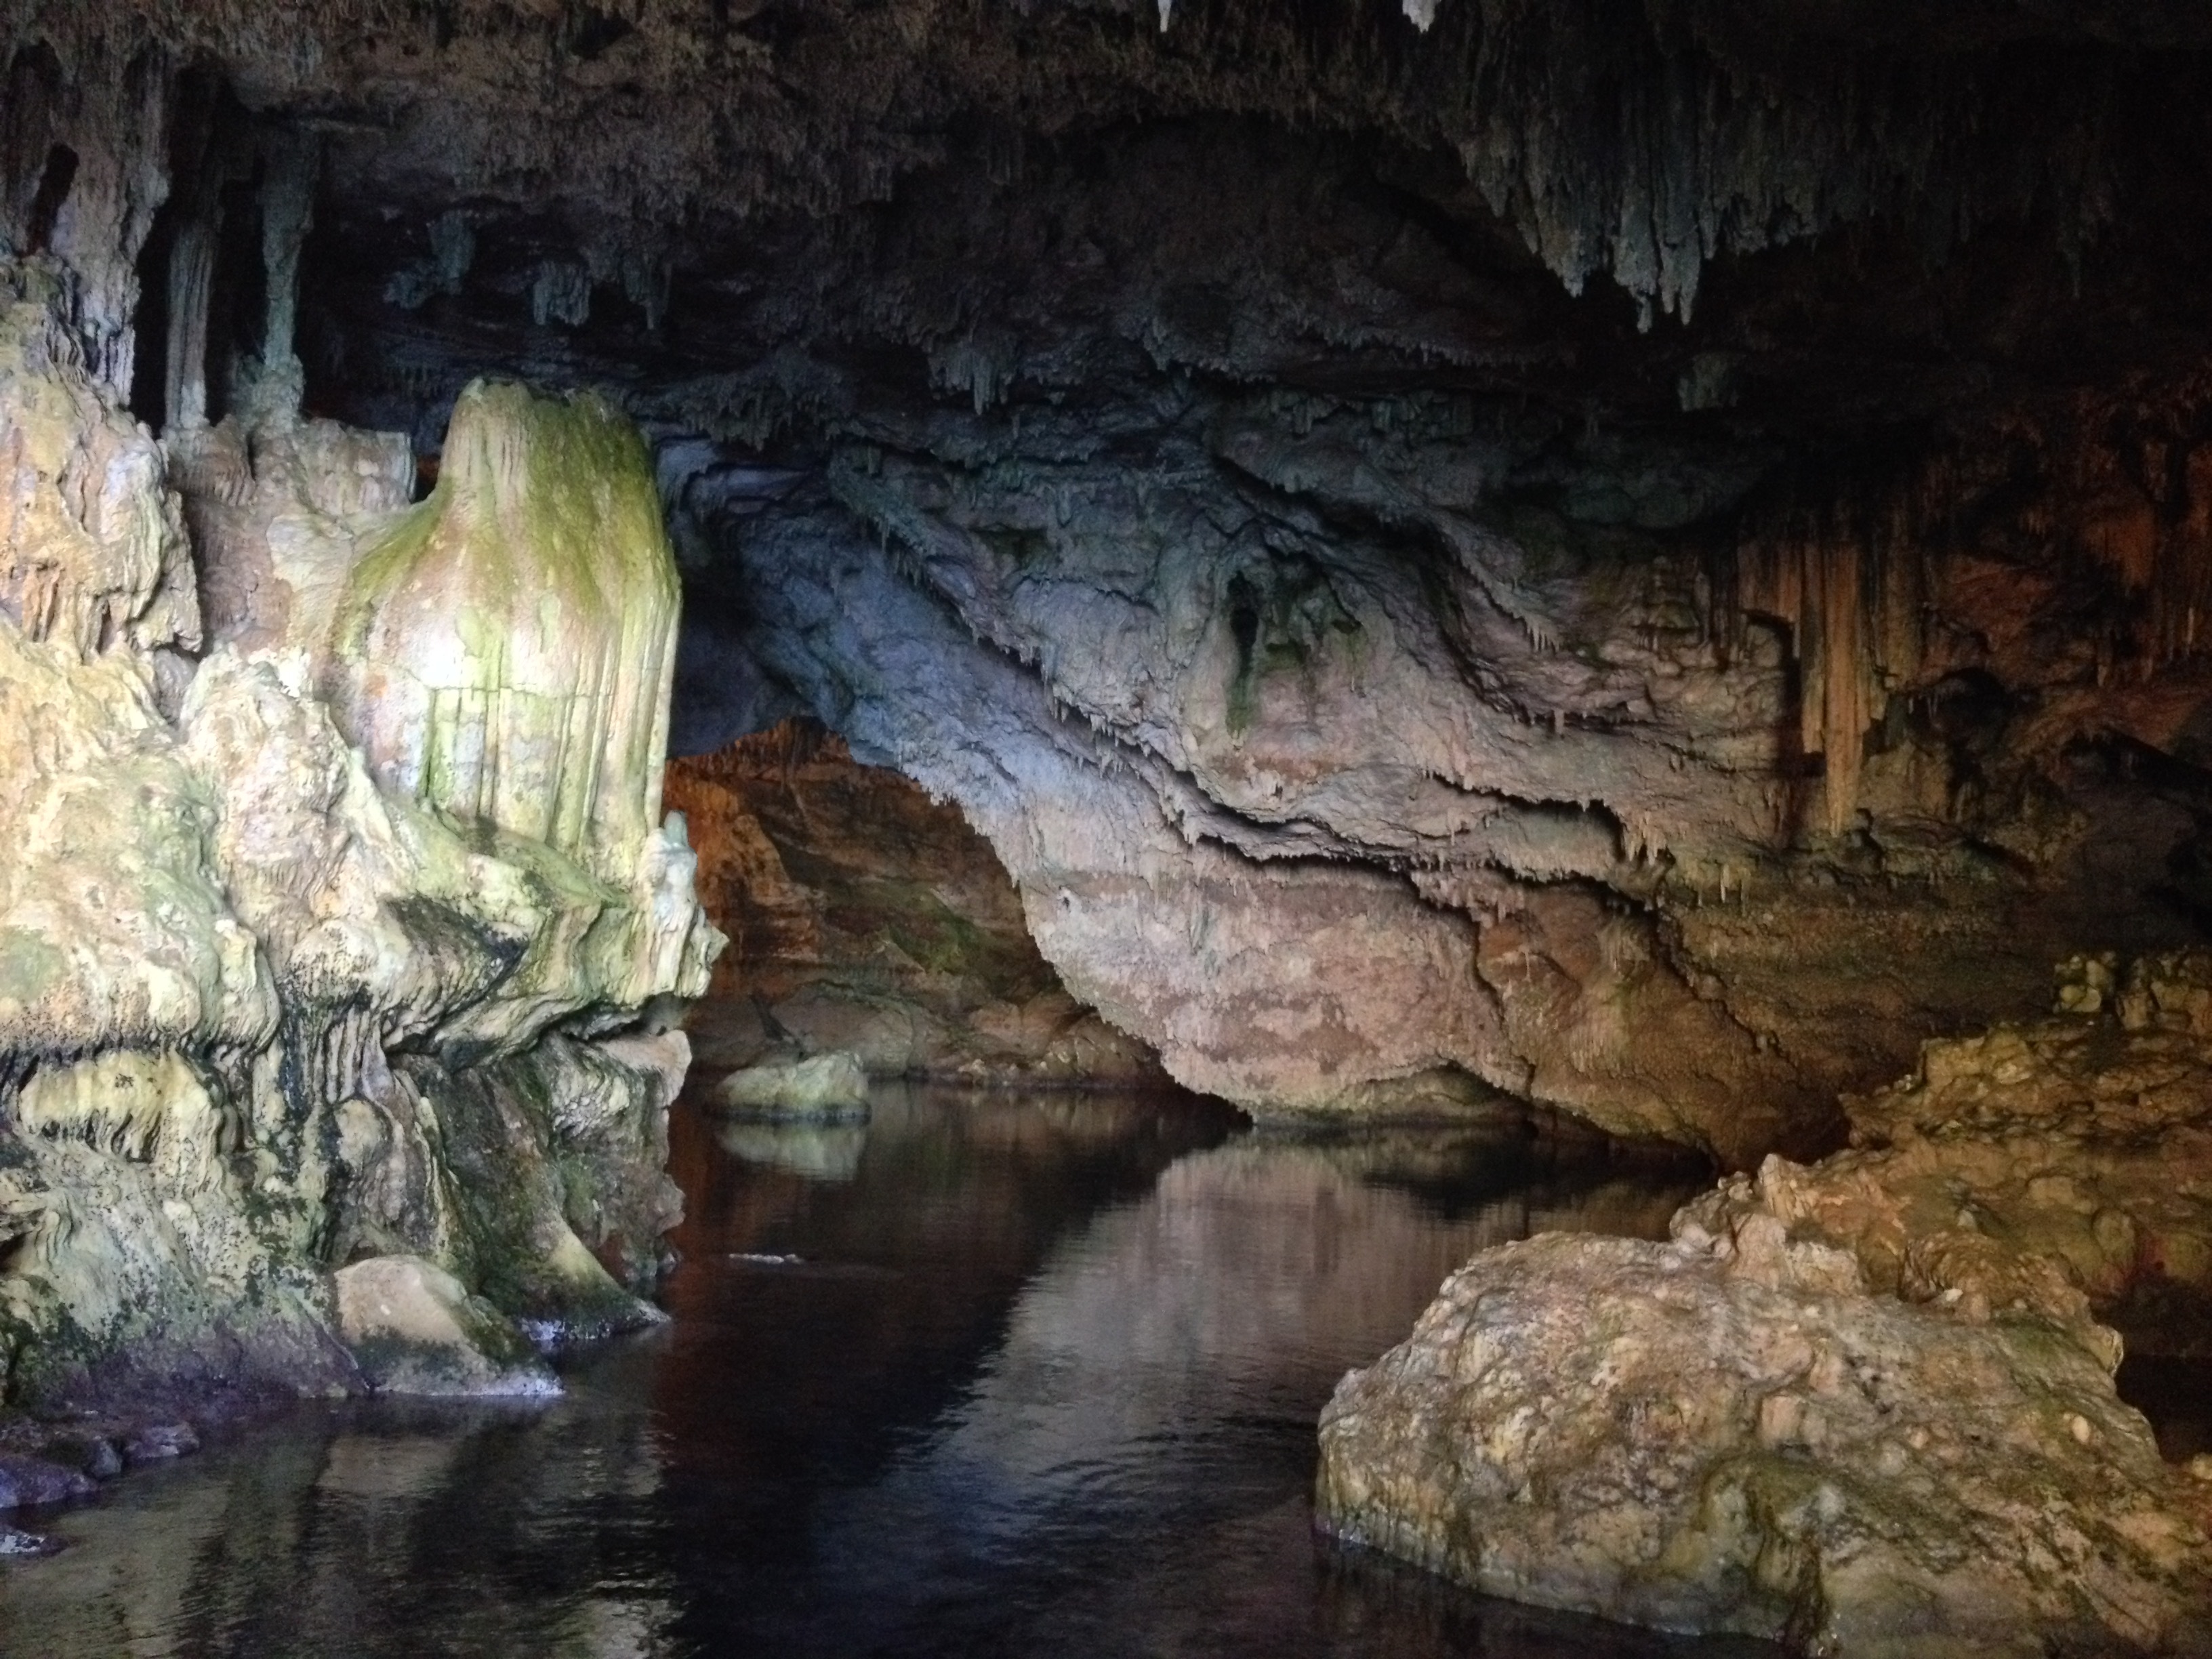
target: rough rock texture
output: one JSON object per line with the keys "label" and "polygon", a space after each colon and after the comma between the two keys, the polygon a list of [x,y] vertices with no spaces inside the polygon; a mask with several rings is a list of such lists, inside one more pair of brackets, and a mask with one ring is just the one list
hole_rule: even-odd
{"label": "rough rock texture", "polygon": [[2123,1342],[2152,1353],[2200,1349],[2212,1285],[2203,1118],[2212,1105],[2212,962],[2190,952],[2142,959],[2076,958],[2062,969],[2059,1019],[1926,1045],[1917,1072],[1885,1091],[1847,1101],[1855,1146],[1808,1167],[1774,1155],[1680,1210],[1667,1248],[1548,1239],[1478,1257],[1449,1281],[1405,1346],[1345,1382],[1323,1419],[1320,1507],[1330,1528],[1498,1593],[1679,1629],[1752,1631],[1847,1654],[2212,1650],[2212,1485],[2161,1463],[2148,1425],[2113,1393]]}
{"label": "rough rock texture", "polygon": [[713,1097],[715,1105],[734,1113],[772,1118],[830,1119],[866,1117],[868,1109],[867,1075],[858,1056],[847,1052],[831,1052],[800,1060],[763,1063],[732,1072],[716,1086]]}
{"label": "rough rock texture", "polygon": [[[166,453],[120,406],[87,270],[45,255],[0,266],[0,1373],[10,1406],[196,1410],[230,1394],[378,1386],[411,1388],[428,1373],[386,1364],[331,1273],[375,1279],[386,1256],[419,1264],[415,1301],[468,1308],[474,1346],[520,1348],[520,1319],[549,1334],[641,1323],[678,1205],[665,1178],[665,1112],[686,1058],[681,1035],[594,1041],[638,1025],[650,1004],[702,991],[717,938],[690,897],[691,854],[658,817],[676,588],[644,448],[602,407],[491,388],[463,413],[479,462],[414,510],[391,459],[406,446],[301,421],[269,386],[254,420],[186,430]],[[425,727],[463,757],[481,732],[498,781],[476,790],[461,760],[412,771],[387,754],[392,706],[362,688],[377,677],[461,692],[471,677],[503,695]],[[479,642],[512,639],[600,671],[600,690],[541,714],[510,658],[458,660],[421,611],[434,599]],[[294,303],[279,246],[270,254],[271,315]]]}
{"label": "rough rock texture", "polygon": [[1877,1288],[1914,1300],[1954,1304],[1974,1319],[2024,1309],[2075,1331],[2086,1347],[2117,1358],[2111,1324],[2134,1353],[2203,1352],[2212,1292],[2212,957],[2192,951],[2139,959],[2122,972],[2112,959],[2078,959],[2063,969],[2060,1001],[2070,1017],[1926,1045],[1914,1074],[1874,1096],[1847,1100],[1854,1148],[1808,1167],[1770,1157],[1753,1177],[1736,1176],[1685,1213],[1683,1225],[1715,1237],[1739,1233],[1753,1217],[1766,1215],[1799,1237],[1850,1250]]}
{"label": "rough rock texture", "polygon": [[1745,1632],[1848,1656],[2040,1655],[2067,1651],[2199,1654],[2212,1650],[2212,1490],[2161,1463],[2148,1424],[2114,1398],[2106,1369],[2061,1335],[2028,1322],[1976,1325],[1865,1293],[1850,1256],[1815,1244],[1780,1244],[1721,1263],[1702,1248],[1551,1235],[1483,1253],[1448,1281],[1407,1341],[1341,1384],[1324,1414],[1318,1507],[1330,1531],[1422,1562],[1487,1592],[1678,1630]]}
{"label": "rough rock texture", "polygon": [[[0,235],[70,271],[87,372],[163,427],[197,532],[232,549],[204,572],[210,626],[263,631],[343,604],[327,548],[410,492],[405,447],[261,419],[295,403],[412,439],[457,537],[483,452],[428,456],[475,376],[592,384],[647,429],[692,604],[678,678],[678,747],[702,750],[804,712],[959,806],[997,851],[1063,987],[1189,1083],[1263,1111],[1452,1110],[1502,1089],[1748,1163],[1833,1144],[1835,1094],[1895,1076],[1921,1036],[2031,1012],[2053,956],[2185,944],[2201,910],[2209,495],[2205,25],[2189,7],[1613,0],[1051,4],[305,4],[143,0],[97,19],[62,0],[19,0],[0,15],[9,78]],[[413,768],[398,734],[346,726],[384,767]],[[551,707],[449,727],[546,732]],[[454,787],[497,793],[484,762],[459,756]]]}
{"label": "rough rock texture", "polygon": [[917,1075],[991,1083],[1154,1083],[1163,1077],[1150,1054],[1069,997],[1030,938],[1019,896],[992,849],[958,813],[893,772],[854,763],[844,744],[804,722],[790,722],[709,755],[671,763],[665,804],[684,814],[698,858],[700,900],[732,939],[715,967],[714,994],[692,1017],[703,1061],[748,1066],[775,1053],[854,1052],[875,1075]]}
{"label": "rough rock texture", "polygon": [[457,1278],[418,1256],[386,1255],[358,1261],[334,1274],[337,1328],[361,1365],[364,1377],[380,1391],[422,1395],[541,1395],[558,1391],[558,1383],[495,1307],[471,1295]]}

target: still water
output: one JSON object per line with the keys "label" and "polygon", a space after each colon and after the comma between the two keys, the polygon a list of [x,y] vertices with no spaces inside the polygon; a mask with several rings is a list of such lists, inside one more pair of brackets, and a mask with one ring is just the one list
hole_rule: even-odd
{"label": "still water", "polygon": [[607,1659],[669,1656],[1492,1656],[1495,1659],[1765,1651],[1746,1644],[1678,1642],[1487,1601],[1316,1540],[1310,1528],[1315,1417],[1339,1376],[1401,1338],[1444,1275],[1476,1248],[1552,1228],[1656,1235],[1699,1176],[1546,1152],[1517,1138],[1463,1131],[1386,1133],[1322,1144],[1256,1135],[1205,1105],[1182,1098],[890,1090],[865,1130],[721,1126],[679,1106],[672,1165],[690,1205],[664,1329],[572,1357],[562,1399],[537,1406],[362,1405],[316,1408],[168,1468],[134,1475],[51,1524],[67,1552],[0,1570],[0,1650],[12,1656],[556,1656]]}

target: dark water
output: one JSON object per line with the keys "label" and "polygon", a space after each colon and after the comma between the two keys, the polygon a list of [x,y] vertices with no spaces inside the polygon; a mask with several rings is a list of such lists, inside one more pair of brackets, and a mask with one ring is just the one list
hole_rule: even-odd
{"label": "dark water", "polygon": [[889,1091],[867,1130],[727,1129],[678,1110],[675,1168],[690,1200],[666,1329],[575,1358],[563,1399],[538,1407],[370,1406],[320,1408],[163,1471],[134,1475],[52,1525],[71,1546],[57,1559],[0,1568],[0,1648],[11,1656],[522,1656],[921,1655],[1615,1656],[1729,1651],[1491,1603],[1313,1539],[1309,1507],[1316,1415],[1340,1374],[1401,1338],[1443,1275],[1477,1247],[1550,1227],[1654,1233],[1698,1177],[1557,1160],[1474,1133],[1394,1134],[1322,1146],[1257,1138],[1186,1100]]}

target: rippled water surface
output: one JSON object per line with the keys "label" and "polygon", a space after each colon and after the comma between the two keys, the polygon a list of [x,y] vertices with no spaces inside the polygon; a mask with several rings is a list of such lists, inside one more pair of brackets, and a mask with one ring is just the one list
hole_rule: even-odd
{"label": "rippled water surface", "polygon": [[666,1329],[574,1358],[564,1398],[539,1407],[357,1406],[314,1410],[165,1470],[134,1475],[52,1525],[71,1547],[52,1559],[0,1568],[0,1644],[9,1655],[267,1656],[1348,1655],[1616,1656],[1725,1651],[1490,1603],[1313,1539],[1309,1504],[1316,1416],[1340,1374],[1401,1338],[1444,1275],[1475,1248],[1552,1227],[1656,1234],[1697,1177],[1559,1158],[1471,1133],[1393,1133],[1322,1145],[1260,1137],[1185,1099],[885,1091],[866,1130],[721,1127],[678,1109],[674,1170],[690,1200]]}

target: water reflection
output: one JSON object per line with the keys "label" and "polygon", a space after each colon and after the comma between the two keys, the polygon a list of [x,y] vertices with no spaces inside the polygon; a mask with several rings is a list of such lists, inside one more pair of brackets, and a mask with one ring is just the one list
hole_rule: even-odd
{"label": "water reflection", "polygon": [[782,1170],[816,1181],[849,1181],[857,1176],[867,1133],[865,1124],[817,1124],[734,1121],[720,1125],[714,1138],[720,1149],[744,1163]]}
{"label": "water reflection", "polygon": [[1301,1142],[1237,1133],[1234,1120],[1185,1099],[892,1091],[881,1095],[870,1126],[760,1136],[679,1113],[673,1166],[691,1201],[666,1330],[580,1358],[564,1398],[535,1407],[365,1407],[307,1413],[279,1431],[126,1483],[56,1526],[73,1547],[55,1560],[0,1569],[0,1648],[36,1655],[696,1655],[1656,1654],[1682,1644],[1478,1601],[1413,1574],[1317,1547],[1308,1524],[1315,1414],[1340,1372],[1400,1338],[1445,1273],[1478,1247],[1553,1226],[1655,1233],[1699,1175],[1549,1158],[1510,1130]]}

